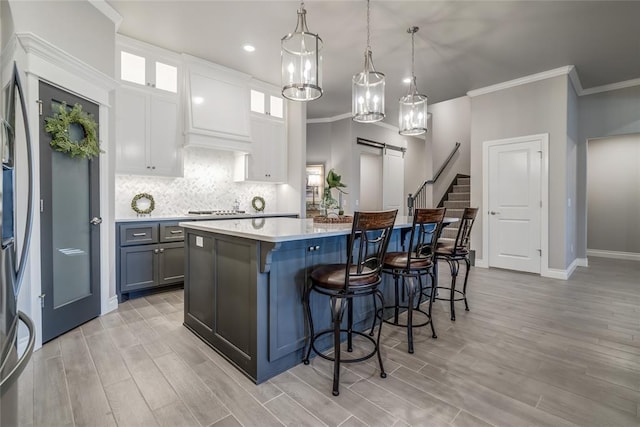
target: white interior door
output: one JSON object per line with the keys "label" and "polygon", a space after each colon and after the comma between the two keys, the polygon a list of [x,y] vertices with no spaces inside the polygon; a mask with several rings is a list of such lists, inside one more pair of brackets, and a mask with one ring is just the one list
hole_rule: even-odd
{"label": "white interior door", "polygon": [[489,186],[488,190],[489,266],[535,273],[540,273],[541,269],[541,162],[541,137],[533,137],[530,139],[489,143],[488,152],[488,170]]}
{"label": "white interior door", "polygon": [[398,209],[398,215],[405,215],[404,175],[404,157],[401,151],[387,149],[383,151],[383,210]]}

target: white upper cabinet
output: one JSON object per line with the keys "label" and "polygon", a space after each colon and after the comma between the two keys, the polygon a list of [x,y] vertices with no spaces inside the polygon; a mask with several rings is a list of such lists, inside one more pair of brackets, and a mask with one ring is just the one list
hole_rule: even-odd
{"label": "white upper cabinet", "polygon": [[187,76],[187,116],[186,121],[187,145],[221,149],[244,152],[252,152],[250,116],[249,112],[250,104],[249,88],[250,76],[188,55],[183,55]]}
{"label": "white upper cabinet", "polygon": [[136,87],[146,87],[158,93],[178,95],[181,78],[180,56],[176,54],[121,35],[117,35],[117,53],[116,62],[117,70],[116,74],[124,85]]}
{"label": "white upper cabinet", "polygon": [[121,87],[116,91],[116,172],[124,174],[152,175],[157,176],[182,176],[183,172],[182,149],[182,138],[179,131],[179,106],[177,98],[154,95],[137,89]]}
{"label": "white upper cabinet", "polygon": [[279,88],[256,80],[252,80],[250,90],[250,114],[252,150],[250,154],[236,156],[236,162],[234,170],[234,181],[252,181],[278,183],[283,183],[287,181],[287,131],[285,117],[285,103],[280,94]]}
{"label": "white upper cabinet", "polygon": [[180,101],[181,92],[181,59],[179,55],[117,34],[117,74],[120,78],[121,85],[116,92],[115,112],[116,122],[116,173],[162,176],[182,176],[183,172],[182,152],[183,144]]}
{"label": "white upper cabinet", "polygon": [[279,89],[254,80],[250,89],[250,108],[252,113],[262,115],[268,116],[274,119],[284,120],[285,110],[285,105],[284,100],[280,93]]}

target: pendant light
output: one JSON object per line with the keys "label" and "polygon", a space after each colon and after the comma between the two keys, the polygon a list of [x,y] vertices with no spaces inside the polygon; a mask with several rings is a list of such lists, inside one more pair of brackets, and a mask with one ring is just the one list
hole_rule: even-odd
{"label": "pendant light", "polygon": [[412,40],[412,61],[411,70],[412,74],[409,86],[408,94],[400,98],[399,103],[399,134],[404,135],[413,136],[422,134],[427,131],[427,96],[418,93],[414,71],[414,44],[415,34],[420,28],[415,26],[407,29],[407,32],[411,34]]}
{"label": "pendant light", "polygon": [[300,7],[297,12],[298,16],[297,24],[293,33],[289,33],[281,39],[281,57],[282,95],[288,99],[298,101],[309,101],[319,98],[323,92],[321,87],[322,81],[321,69],[322,65],[322,58],[320,52],[322,48],[322,41],[318,35],[309,32],[306,22],[306,11],[304,7],[304,1],[301,1]]}
{"label": "pendant light", "polygon": [[385,75],[376,71],[373,64],[371,47],[370,46],[370,13],[369,0],[367,0],[367,43],[364,55],[364,67],[363,71],[353,76],[352,85],[352,119],[357,122],[364,123],[372,123],[382,120],[385,116]]}

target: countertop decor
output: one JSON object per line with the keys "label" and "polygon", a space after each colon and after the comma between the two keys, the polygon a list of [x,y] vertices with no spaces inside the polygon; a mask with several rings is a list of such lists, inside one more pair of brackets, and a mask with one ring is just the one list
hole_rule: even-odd
{"label": "countertop decor", "polygon": [[[132,198],[131,204],[131,208],[139,215],[146,215],[151,213],[155,208],[155,203],[154,199],[152,195],[147,193],[139,193]],[[149,205],[145,208],[141,208],[139,205],[140,200],[144,201],[148,201]]]}
{"label": "countertop decor", "polygon": [[352,223],[354,217],[350,215],[328,215],[326,216],[317,216],[313,218],[313,221],[317,223]]}
{"label": "countertop decor", "polygon": [[260,196],[254,196],[251,203],[253,208],[256,212],[260,212],[264,211],[265,207],[265,199]]}

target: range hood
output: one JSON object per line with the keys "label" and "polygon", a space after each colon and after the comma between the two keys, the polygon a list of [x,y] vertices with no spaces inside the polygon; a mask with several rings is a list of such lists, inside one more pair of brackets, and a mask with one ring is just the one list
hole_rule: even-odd
{"label": "range hood", "polygon": [[186,68],[186,83],[185,91],[186,97],[185,146],[192,146],[225,150],[246,153],[251,153],[250,90],[251,76],[204,60],[187,55],[183,55]]}

